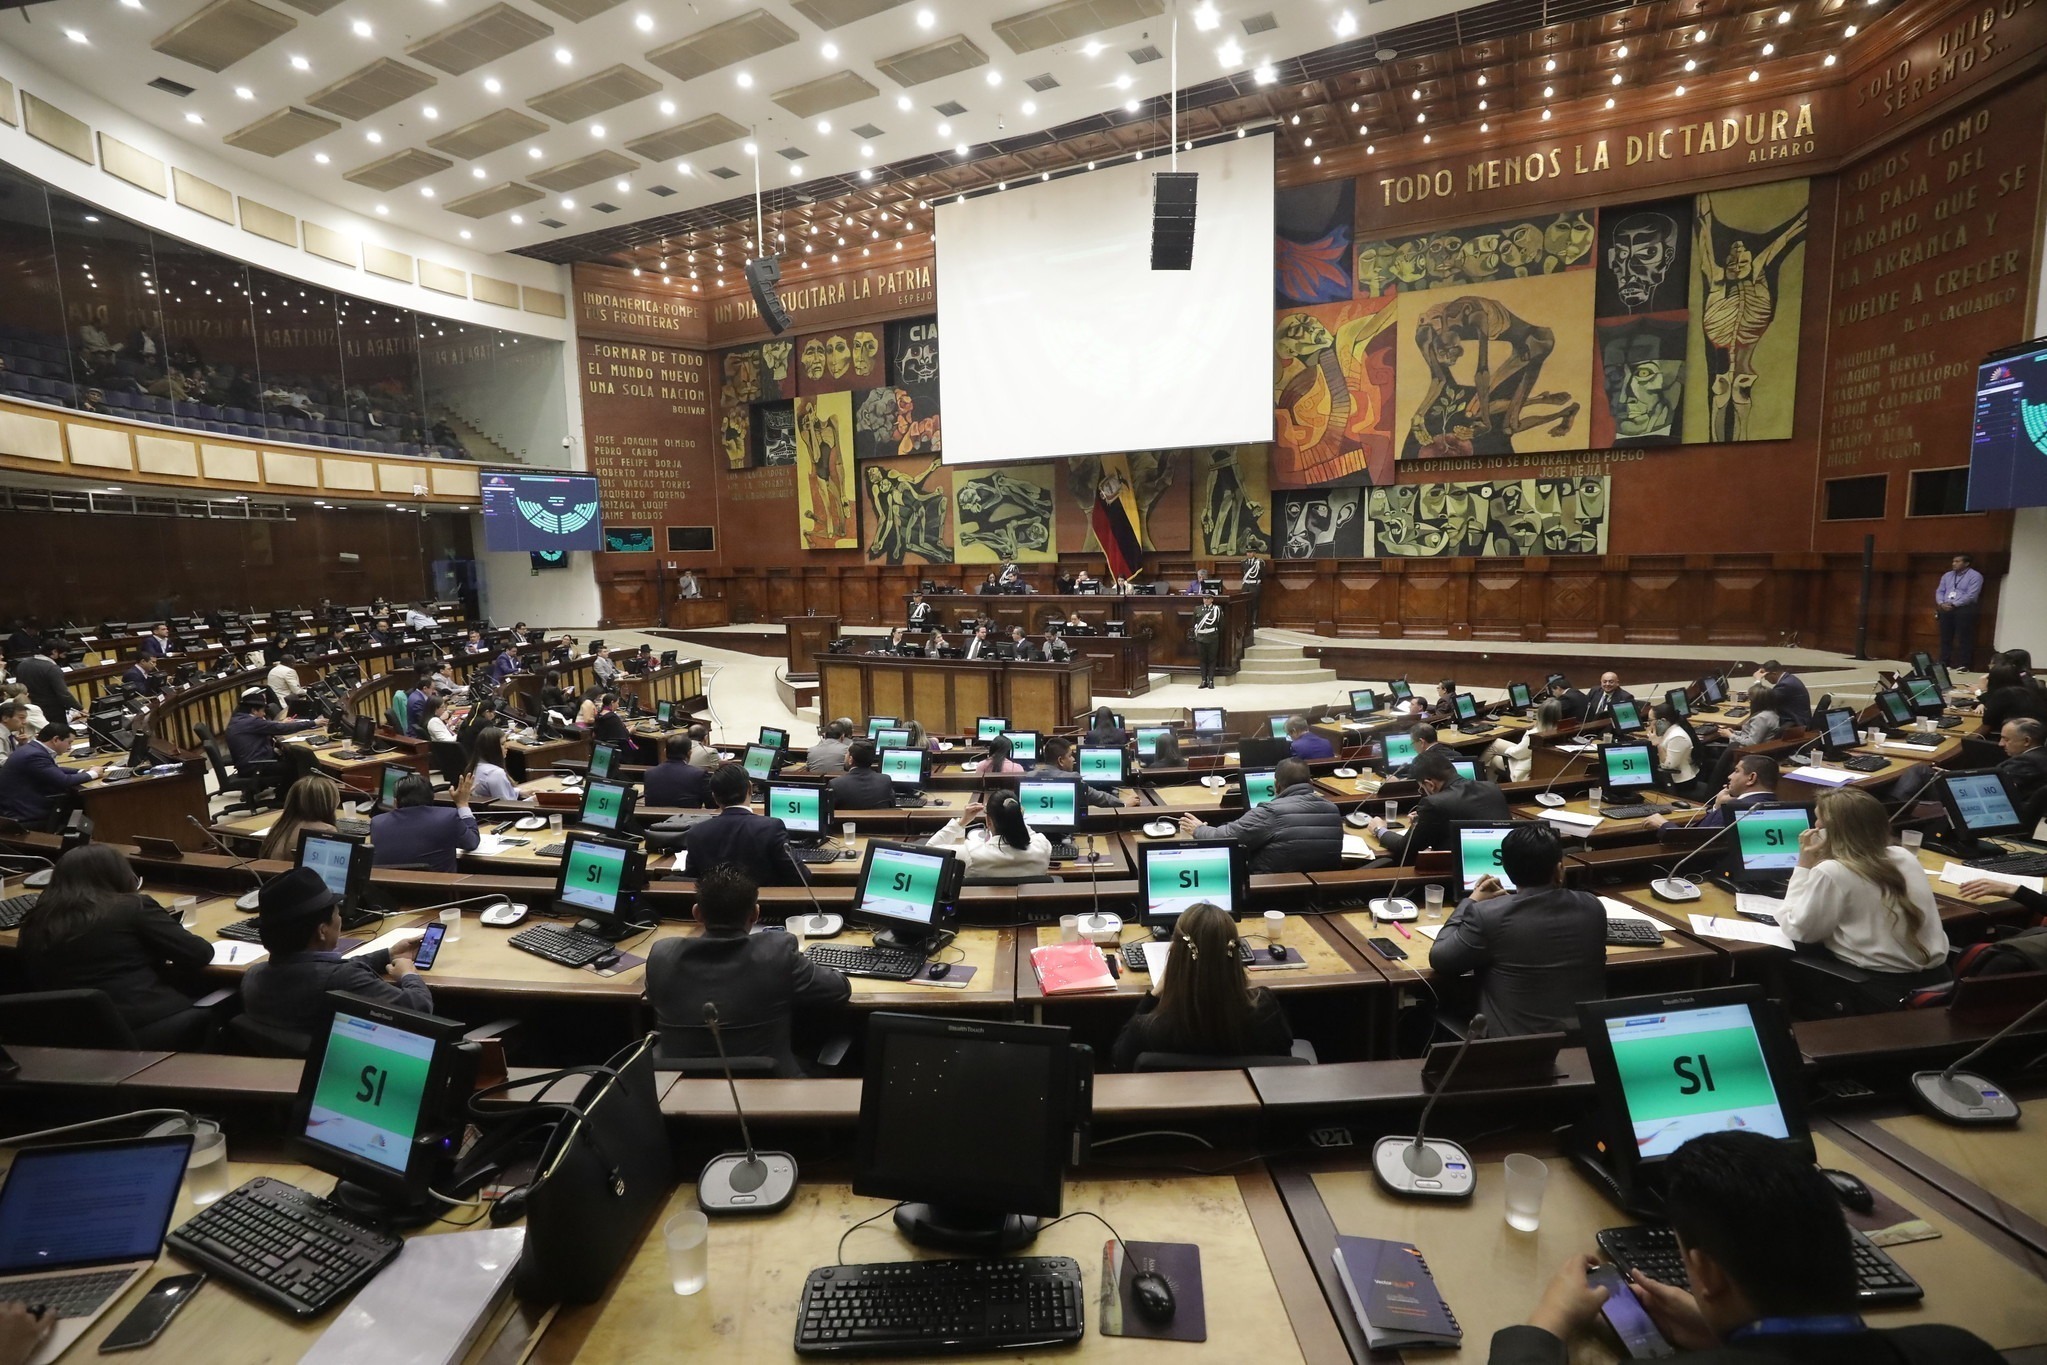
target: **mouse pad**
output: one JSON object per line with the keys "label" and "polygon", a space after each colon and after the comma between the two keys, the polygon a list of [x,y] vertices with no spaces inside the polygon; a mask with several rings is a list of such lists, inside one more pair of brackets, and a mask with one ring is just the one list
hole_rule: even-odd
{"label": "mouse pad", "polygon": [[642,956],[621,952],[617,962],[601,970],[593,966],[589,968],[601,976],[610,977],[623,973],[643,964],[647,959]]}
{"label": "mouse pad", "polygon": [[1918,1215],[1908,1210],[1874,1186],[1869,1185],[1875,1204],[1868,1215],[1844,1207],[1843,1212],[1848,1225],[1866,1234],[1875,1245],[1888,1247],[1938,1238],[1941,1232]]}
{"label": "mouse pad", "polygon": [[[1099,1326],[1104,1335],[1197,1342],[1206,1340],[1205,1309],[1199,1247],[1195,1244],[1128,1241],[1128,1258],[1122,1256],[1118,1241],[1105,1242]],[[1175,1311],[1171,1321],[1157,1325],[1140,1315],[1130,1297],[1130,1280],[1144,1269],[1162,1274],[1174,1291]]]}
{"label": "mouse pad", "polygon": [[1252,971],[1273,970],[1304,969],[1308,965],[1298,949],[1281,943],[1281,957],[1274,959],[1266,948],[1254,946],[1252,961],[1247,969]]}
{"label": "mouse pad", "polygon": [[977,966],[961,963],[952,964],[948,973],[944,978],[934,979],[930,976],[930,964],[927,963],[916,975],[908,979],[906,984],[961,989],[966,987],[978,970]]}

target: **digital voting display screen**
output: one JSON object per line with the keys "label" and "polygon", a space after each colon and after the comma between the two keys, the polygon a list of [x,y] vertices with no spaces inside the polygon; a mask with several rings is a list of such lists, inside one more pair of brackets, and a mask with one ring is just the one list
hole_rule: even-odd
{"label": "digital voting display screen", "polygon": [[1966,508],[1972,512],[2047,504],[2047,339],[2040,339],[1988,358],[1979,365],[1971,438],[1970,468]]}
{"label": "digital voting display screen", "polygon": [[594,476],[582,474],[533,474],[490,471],[483,476],[481,489],[486,550],[494,552],[555,551],[598,551],[603,549],[598,482]]}

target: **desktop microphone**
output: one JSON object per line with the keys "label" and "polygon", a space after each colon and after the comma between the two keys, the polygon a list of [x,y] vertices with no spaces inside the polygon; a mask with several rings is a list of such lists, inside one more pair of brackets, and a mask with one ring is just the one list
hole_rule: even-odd
{"label": "desktop microphone", "polygon": [[1082,932],[1097,941],[1096,936],[1106,937],[1113,941],[1120,941],[1124,921],[1118,916],[1101,912],[1099,898],[1099,862],[1095,844],[1095,835],[1089,834],[1088,841],[1091,891],[1093,898],[1093,908],[1081,926]]}
{"label": "desktop microphone", "polygon": [[1444,1139],[1427,1139],[1424,1135],[1428,1118],[1449,1085],[1473,1042],[1483,1037],[1488,1024],[1483,1014],[1475,1014],[1471,1018],[1466,1036],[1421,1113],[1414,1137],[1384,1135],[1373,1147],[1373,1171],[1380,1184],[1391,1193],[1412,1198],[1469,1199],[1475,1186],[1475,1171],[1468,1153],[1460,1144]]}
{"label": "desktop microphone", "polygon": [[1914,1072],[1910,1079],[1914,1098],[1937,1119],[1960,1126],[1979,1126],[2017,1123],[2020,1113],[2019,1105],[2006,1093],[1978,1075],[1960,1070],[2047,1009],[2047,1000],[2042,1000],[1998,1033],[1940,1072],[1924,1071]]}
{"label": "desktop microphone", "polygon": [[0,864],[15,863],[31,863],[40,864],[40,870],[29,873],[24,879],[23,886],[28,889],[39,889],[47,886],[53,877],[54,864],[51,860],[36,855],[16,854],[0,854]]}
{"label": "desktop microphone", "polygon": [[793,917],[785,922],[785,929],[805,937],[827,938],[835,936],[843,930],[844,922],[841,916],[823,911],[814,894],[814,889],[800,860],[795,858],[793,850],[785,843],[784,850],[807,893],[813,908],[812,915]]}
{"label": "desktop microphone", "polygon": [[798,1176],[795,1159],[787,1152],[756,1152],[724,1047],[716,1003],[707,1001],[703,1008],[703,1018],[713,1038],[729,1088],[745,1146],[744,1154],[732,1152],[713,1157],[698,1178],[698,1205],[706,1215],[737,1214],[766,1214],[780,1211],[792,1201]]}
{"label": "desktop microphone", "polygon": [[257,881],[256,890],[246,893],[235,901],[237,910],[254,911],[259,910],[259,897],[268,880],[253,867],[250,862],[234,851],[194,816],[186,815],[187,821],[200,831],[210,844],[232,859],[237,866],[246,871]]}
{"label": "desktop microphone", "polygon": [[1698,901],[1702,896],[1696,884],[1679,878],[1677,874],[1685,865],[1728,832],[1734,829],[1739,821],[1731,814],[1725,823],[1678,862],[1665,877],[1650,881],[1650,889],[1655,898],[1672,903],[1688,903]]}
{"label": "desktop microphone", "polygon": [[1546,807],[1557,808],[1567,804],[1567,799],[1551,790],[1559,780],[1576,766],[1574,760],[1583,761],[1584,755],[1582,750],[1575,754],[1569,755],[1540,793],[1535,798],[1536,803]]}

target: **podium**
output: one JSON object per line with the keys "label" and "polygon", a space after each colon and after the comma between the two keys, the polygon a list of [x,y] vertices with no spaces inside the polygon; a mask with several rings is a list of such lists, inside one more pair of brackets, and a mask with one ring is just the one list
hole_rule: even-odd
{"label": "podium", "polygon": [[806,615],[784,617],[787,645],[787,673],[791,681],[814,681],[818,674],[817,656],[828,653],[830,644],[838,638],[841,618],[837,616],[819,616]]}

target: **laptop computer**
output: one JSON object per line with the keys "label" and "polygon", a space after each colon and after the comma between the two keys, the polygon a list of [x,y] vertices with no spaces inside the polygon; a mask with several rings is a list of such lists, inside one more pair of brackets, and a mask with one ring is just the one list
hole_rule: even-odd
{"label": "laptop computer", "polygon": [[16,1155],[0,1188],[0,1301],[45,1306],[59,1315],[53,1335],[31,1359],[31,1365],[47,1365],[79,1339],[158,1260],[193,1144],[190,1135],[26,1148]]}

